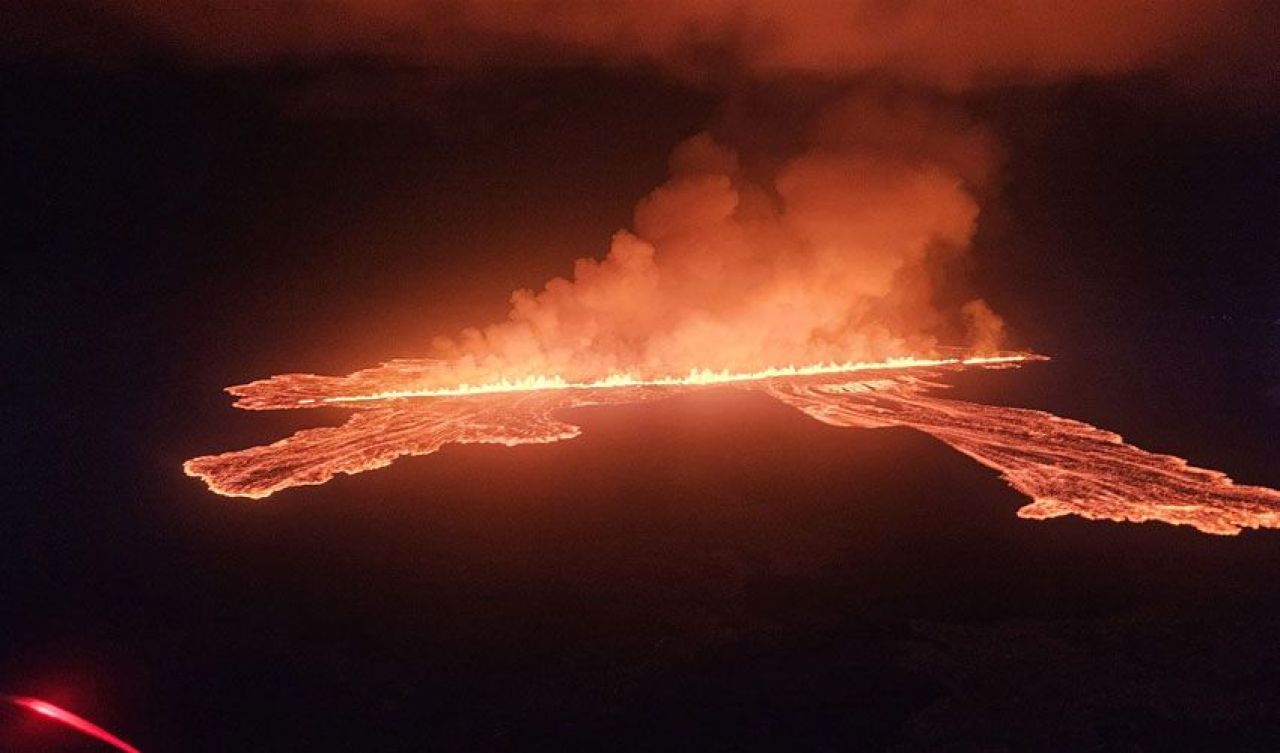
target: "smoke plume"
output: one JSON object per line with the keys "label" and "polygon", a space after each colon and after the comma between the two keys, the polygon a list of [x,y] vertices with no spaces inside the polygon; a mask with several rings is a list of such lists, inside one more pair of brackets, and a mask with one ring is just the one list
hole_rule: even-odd
{"label": "smoke plume", "polygon": [[[516,291],[508,321],[436,341],[437,355],[456,366],[455,378],[467,380],[549,373],[583,380],[622,370],[644,375],[679,374],[694,368],[741,371],[776,365],[871,359],[928,351],[947,326],[961,320],[934,306],[931,266],[966,252],[980,210],[971,190],[990,172],[994,150],[989,135],[948,112],[936,113],[919,102],[896,97],[893,102],[861,96],[836,103],[819,117],[804,148],[758,178],[745,168],[739,154],[704,132],[677,146],[670,160],[670,178],[637,204],[632,229],[617,232],[603,260],[579,259],[570,278],[551,280],[541,291]],[[988,350],[999,346],[999,321],[984,303],[965,304],[974,344]]]}
{"label": "smoke plume", "polygon": [[[979,218],[979,202],[999,165],[995,138],[965,115],[958,95],[977,87],[1044,83],[1075,77],[1158,70],[1175,79],[1192,70],[1217,81],[1235,71],[1272,70],[1264,3],[1247,0],[1079,0],[1069,3],[842,0],[733,0],[558,2],[363,0],[293,3],[184,4],[157,0],[111,0],[58,8],[66,37],[44,43],[60,50],[97,29],[113,29],[118,53],[162,53],[194,65],[303,65],[327,60],[370,59],[435,71],[496,72],[509,67],[646,66],[694,86],[729,88],[754,81],[777,87],[819,81],[830,94],[785,154],[758,154],[706,132],[675,147],[667,181],[638,202],[631,228],[618,231],[603,258],[579,258],[571,275],[513,295],[507,320],[435,340],[435,354],[449,364],[446,379],[471,382],[545,373],[586,380],[622,370],[641,376],[684,373],[693,368],[753,370],[764,366],[867,359],[927,351],[943,341],[989,352],[1002,345],[1005,324],[984,300],[953,294]],[[14,26],[20,43],[39,46],[21,26]],[[95,54],[113,46],[98,39]]]}

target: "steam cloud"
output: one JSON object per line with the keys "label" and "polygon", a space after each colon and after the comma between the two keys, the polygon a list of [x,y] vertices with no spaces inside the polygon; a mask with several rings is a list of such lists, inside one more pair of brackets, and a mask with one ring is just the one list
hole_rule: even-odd
{"label": "steam cloud", "polygon": [[1217,76],[1254,71],[1268,49],[1264,3],[1247,0],[1084,0],[1057,4],[1004,0],[958,3],[941,0],[728,0],[573,2],[342,0],[305,4],[259,2],[206,6],[151,0],[101,2],[79,16],[122,30],[123,46],[162,50],[197,64],[242,65],[362,56],[459,72],[513,66],[648,65],[696,85],[722,87],[745,81],[822,81],[842,92],[820,109],[797,150],[762,160],[702,132],[679,145],[670,159],[670,178],[637,205],[632,229],[617,232],[605,258],[577,260],[571,277],[513,293],[508,320],[435,341],[435,355],[449,363],[447,379],[474,382],[539,373],[589,380],[617,370],[647,375],[683,373],[694,367],[745,371],[773,365],[868,359],[928,351],[936,342],[962,340],[980,352],[1000,348],[1005,325],[983,300],[939,296],[938,280],[962,270],[979,212],[978,197],[998,166],[995,140],[961,113],[955,95],[975,87],[1149,70]]}

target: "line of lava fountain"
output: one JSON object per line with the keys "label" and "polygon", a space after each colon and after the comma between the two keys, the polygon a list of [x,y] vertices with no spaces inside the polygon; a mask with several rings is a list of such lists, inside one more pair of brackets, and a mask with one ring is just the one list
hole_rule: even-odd
{"label": "line of lava fountain", "polygon": [[301,398],[296,402],[300,405],[363,402],[396,399],[463,396],[566,389],[588,390],[634,387],[709,386],[790,377],[834,375],[874,370],[919,368],[959,365],[988,365],[1018,363],[1030,360],[1046,360],[1046,357],[1033,354],[1008,354],[993,356],[977,356],[961,358],[938,358],[894,357],[882,361],[832,362],[800,366],[771,367],[753,372],[731,372],[727,370],[693,369],[685,376],[665,376],[648,379],[637,377],[629,373],[617,373],[589,382],[570,382],[559,376],[534,375],[515,380],[505,379],[478,385],[460,384],[454,387],[392,390],[360,395],[346,395],[321,398]]}
{"label": "line of lava fountain", "polygon": [[714,387],[761,392],[825,424],[854,428],[908,427],[927,433],[995,471],[1012,487],[1033,500],[1017,513],[1036,520],[1074,514],[1089,519],[1135,522],[1155,521],[1192,526],[1205,533],[1236,534],[1243,528],[1280,528],[1280,490],[1236,484],[1222,472],[1193,467],[1183,459],[1135,448],[1110,431],[1040,411],[980,404],[936,396],[945,375],[968,369],[1018,368],[1046,357],[1022,352],[978,357],[899,358],[885,361],[771,368],[753,372],[694,371],[685,376],[648,379],[618,374],[598,381],[576,383],[554,377],[430,388],[420,386],[436,377],[438,361],[399,360],[342,377],[292,373],[229,388],[240,408],[256,411],[336,406],[353,412],[343,425],[302,430],[273,444],[191,459],[184,464],[186,474],[203,479],[212,491],[227,496],[262,498],[292,486],[322,484],[339,474],[355,474],[385,466],[402,456],[429,455],[449,444],[525,444],[564,441],[580,435],[581,428],[559,417],[568,408],[645,402]]}

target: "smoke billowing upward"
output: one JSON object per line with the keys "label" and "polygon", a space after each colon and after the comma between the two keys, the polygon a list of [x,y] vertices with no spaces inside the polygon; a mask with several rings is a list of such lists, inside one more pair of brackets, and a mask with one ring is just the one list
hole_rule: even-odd
{"label": "smoke billowing upward", "polygon": [[[646,375],[683,373],[695,367],[741,371],[776,365],[871,359],[927,351],[960,317],[935,306],[930,269],[966,252],[979,211],[971,188],[989,172],[993,149],[988,135],[949,112],[934,112],[920,101],[859,96],[825,109],[802,150],[759,175],[752,175],[737,152],[703,132],[677,146],[670,160],[670,178],[637,204],[632,229],[617,232],[604,260],[579,259],[570,279],[554,279],[540,291],[516,291],[508,321],[437,341],[438,355],[456,365],[463,380],[551,373],[581,380],[620,370]],[[974,342],[989,350],[1000,346],[990,309],[976,300],[968,304]]]}
{"label": "smoke billowing upward", "polygon": [[793,3],[779,0],[704,0],[692,2],[513,3],[496,0],[344,0],[308,5],[255,3],[208,7],[147,0],[114,0],[64,16],[110,22],[127,53],[141,47],[199,65],[256,65],[356,58],[460,74],[520,67],[647,66],[693,85],[725,90],[763,81],[776,90],[821,81],[826,100],[796,118],[806,120],[783,153],[760,154],[758,145],[735,144],[713,128],[675,146],[667,181],[638,202],[631,229],[617,231],[603,258],[580,258],[569,276],[512,295],[508,320],[435,340],[434,355],[447,362],[444,378],[473,382],[548,373],[582,381],[621,371],[647,377],[705,368],[744,371],[779,365],[867,359],[928,351],[937,344],[965,344],[984,353],[1002,346],[1005,327],[997,312],[975,295],[956,296],[981,207],[998,165],[996,139],[965,114],[961,93],[980,87],[1157,70],[1173,78],[1265,75],[1270,64],[1263,4],[1249,0],[1088,0],[1060,5],[1002,0],[963,4],[932,0]]}

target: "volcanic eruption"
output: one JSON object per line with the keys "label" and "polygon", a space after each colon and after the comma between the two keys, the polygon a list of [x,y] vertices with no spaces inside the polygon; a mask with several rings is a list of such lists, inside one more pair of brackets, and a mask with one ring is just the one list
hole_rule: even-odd
{"label": "volcanic eruption", "polygon": [[[1007,348],[1004,322],[967,278],[980,203],[995,192],[1001,149],[997,138],[971,115],[960,95],[980,86],[1184,67],[1190,53],[1213,48],[1236,16],[1220,4],[1084,3],[1067,11],[1027,11],[1020,3],[989,3],[968,11],[942,3],[866,4],[850,19],[844,4],[716,3],[663,6],[627,3],[598,12],[593,4],[556,6],[550,18],[487,2],[469,2],[428,24],[400,29],[386,55],[466,69],[501,52],[508,65],[543,65],[549,61],[655,64],[673,78],[734,90],[721,122],[675,147],[668,180],[638,203],[631,228],[615,233],[603,258],[579,258],[571,276],[512,294],[509,316],[502,322],[435,339],[428,358],[399,359],[343,377],[287,374],[230,388],[238,407],[253,410],[340,408],[354,411],[342,426],[304,430],[275,444],[189,460],[184,469],[220,494],[254,497],[384,466],[399,456],[431,454],[448,443],[550,443],[575,437],[570,408],[644,401],[715,387],[757,390],[830,425],[866,428],[905,426],[926,432],[996,471],[1034,501],[1018,513],[1031,519],[1067,515],[1126,521],[1160,520],[1217,534],[1280,525],[1280,494],[1126,444],[1114,433],[1043,412],[952,400],[939,393],[948,374],[961,369],[1018,368],[1043,357]],[[314,28],[353,12],[363,24],[334,24],[330,34],[292,37],[288,23],[266,37],[215,39],[180,15],[150,8],[143,17],[205,58],[265,57],[303,50],[378,46],[376,30],[413,20],[394,2],[379,11],[316,12]],[[814,93],[781,124],[752,118],[751,98],[790,87]],[[1218,56],[1224,72],[1235,58]]]}
{"label": "volcanic eruption", "polygon": [[[818,146],[779,167],[772,192],[747,180],[735,154],[702,133],[675,150],[671,180],[639,204],[635,232],[618,232],[604,261],[577,261],[572,279],[552,279],[541,292],[516,291],[507,321],[436,340],[434,359],[400,359],[342,377],[292,373],[229,388],[247,410],[345,408],[355,412],[342,426],[304,430],[270,445],[189,460],[184,469],[220,494],[260,498],[290,487],[383,467],[402,455],[429,455],[447,444],[557,442],[580,434],[567,411],[576,407],[648,401],[718,386],[760,391],[827,424],[864,428],[904,426],[926,432],[991,468],[1034,501],[1018,512],[1029,519],[1068,515],[1132,522],[1158,520],[1227,535],[1246,527],[1280,527],[1280,491],[1234,484],[1227,476],[1125,444],[1115,433],[1039,411],[951,400],[937,394],[947,374],[961,369],[1016,368],[1045,358],[1032,353],[1001,350],[1004,322],[979,298],[949,307],[935,294],[934,279],[964,253],[978,212],[959,164],[972,171],[987,142],[980,133],[953,140],[931,160],[898,156],[878,141],[871,152]],[[938,340],[948,332],[960,333],[968,345],[948,348]]]}

